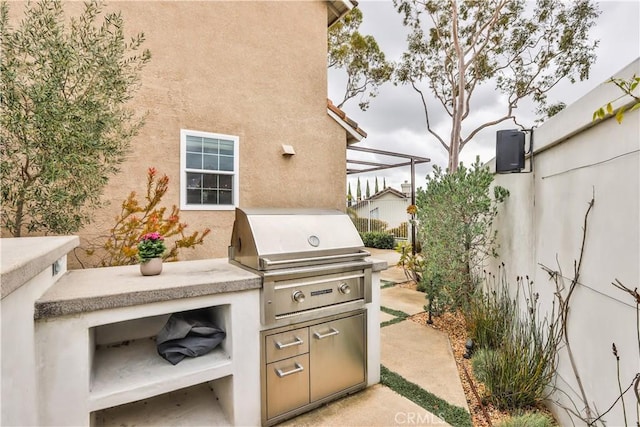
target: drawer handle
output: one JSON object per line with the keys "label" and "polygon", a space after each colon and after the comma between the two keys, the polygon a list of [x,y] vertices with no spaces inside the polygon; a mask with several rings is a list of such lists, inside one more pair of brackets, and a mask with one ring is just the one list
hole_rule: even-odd
{"label": "drawer handle", "polygon": [[280,369],[275,369],[277,376],[281,378],[295,373],[300,372],[304,370],[303,366],[296,362],[295,363],[295,368],[289,371],[284,372]]}
{"label": "drawer handle", "polygon": [[319,332],[315,332],[314,335],[317,339],[321,339],[336,335],[337,335],[340,333],[337,329],[333,328],[329,328],[331,329],[331,332],[324,334],[320,334]]}
{"label": "drawer handle", "polygon": [[275,347],[278,349],[283,349],[294,346],[303,344],[303,339],[302,341],[299,337],[295,337],[295,341],[291,342],[292,343],[282,344],[281,342],[277,341],[275,343]]}

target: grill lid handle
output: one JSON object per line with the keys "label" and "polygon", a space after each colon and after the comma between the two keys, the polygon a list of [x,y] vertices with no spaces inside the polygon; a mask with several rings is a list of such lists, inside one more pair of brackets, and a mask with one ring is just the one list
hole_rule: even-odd
{"label": "grill lid handle", "polygon": [[347,259],[351,258],[355,256],[364,257],[370,256],[369,252],[363,250],[357,253],[351,253],[335,255],[330,255],[315,257],[302,258],[279,260],[272,260],[261,256],[260,261],[261,268],[265,269],[269,267],[275,267],[279,265],[290,264],[294,263],[299,264],[307,264],[316,262],[321,261],[334,261],[343,259]]}

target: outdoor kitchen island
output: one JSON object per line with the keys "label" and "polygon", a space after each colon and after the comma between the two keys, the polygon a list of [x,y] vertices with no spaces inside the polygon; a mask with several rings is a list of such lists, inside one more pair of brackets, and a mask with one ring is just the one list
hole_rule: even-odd
{"label": "outdoor kitchen island", "polygon": [[[38,411],[41,425],[218,425],[257,426],[261,424],[261,336],[262,332],[260,298],[262,280],[260,276],[232,264],[226,258],[170,263],[165,263],[162,275],[142,277],[137,266],[115,267],[69,271],[35,302],[35,335],[38,370]],[[186,359],[174,366],[158,355],[154,338],[172,313],[205,308],[226,335],[220,346],[200,357]],[[379,382],[379,271],[387,266],[385,262],[372,261],[372,297],[363,314],[367,324],[367,386]]]}

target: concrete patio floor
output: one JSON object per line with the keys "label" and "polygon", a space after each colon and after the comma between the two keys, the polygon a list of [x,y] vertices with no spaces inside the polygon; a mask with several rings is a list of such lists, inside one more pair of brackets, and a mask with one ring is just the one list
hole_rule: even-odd
{"label": "concrete patio floor", "polygon": [[[453,405],[461,407],[468,411],[467,401],[460,381],[452,350],[448,338],[444,333],[408,320],[381,328],[381,363],[388,369]],[[446,422],[404,397],[383,385],[379,384],[279,424],[281,426],[320,426],[325,427],[340,426],[448,426]],[[386,287],[381,290],[381,306],[413,315],[424,311],[425,299],[423,293],[409,289],[396,287]],[[395,251],[371,249],[367,248],[375,258],[386,260],[390,267],[381,273],[381,278],[384,282],[401,283],[406,281],[403,270],[395,266],[399,257]],[[392,315],[381,311],[381,322],[393,319]]]}

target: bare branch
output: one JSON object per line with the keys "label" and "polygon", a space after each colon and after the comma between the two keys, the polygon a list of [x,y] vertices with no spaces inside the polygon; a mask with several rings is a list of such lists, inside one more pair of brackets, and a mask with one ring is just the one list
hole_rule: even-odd
{"label": "bare branch", "polygon": [[420,95],[423,105],[425,116],[427,129],[429,133],[436,137],[436,139],[440,142],[447,152],[449,152],[449,147],[444,141],[435,131],[431,129],[430,124],[428,109],[424,95],[421,90],[417,88],[413,82],[411,82],[413,89]]}

